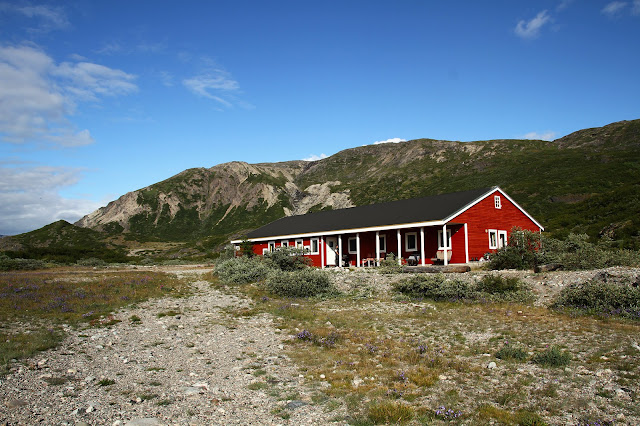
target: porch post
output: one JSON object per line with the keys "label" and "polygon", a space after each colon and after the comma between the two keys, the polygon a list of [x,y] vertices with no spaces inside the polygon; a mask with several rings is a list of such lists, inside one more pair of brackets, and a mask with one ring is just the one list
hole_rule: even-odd
{"label": "porch post", "polygon": [[379,231],[376,231],[376,265],[379,266],[380,262],[380,248]]}
{"label": "porch post", "polygon": [[465,262],[468,263],[469,263],[469,249],[468,232],[468,228],[467,223],[464,223],[465,246]]}
{"label": "porch post", "polygon": [[444,265],[447,266],[448,264],[448,248],[447,229],[446,224],[444,224],[442,229],[444,254]]}
{"label": "porch post", "polygon": [[339,268],[342,268],[342,235],[339,235],[338,238],[338,249],[339,255],[338,253],[339,258],[338,260]]}
{"label": "porch post", "polygon": [[357,267],[359,267],[361,266],[361,262],[360,243],[360,234],[358,233],[356,233],[356,242],[357,260]]}
{"label": "porch post", "polygon": [[399,228],[397,231],[397,238],[398,264],[401,265],[402,265],[402,258],[401,239],[401,232]]}
{"label": "porch post", "polygon": [[425,267],[425,240],[424,227],[420,227],[420,240],[421,250],[420,254],[421,260],[421,265]]}
{"label": "porch post", "polygon": [[320,250],[321,264],[321,268],[324,268],[325,266],[325,260],[324,256],[325,250],[324,244],[325,246],[324,236],[321,236],[320,239]]}

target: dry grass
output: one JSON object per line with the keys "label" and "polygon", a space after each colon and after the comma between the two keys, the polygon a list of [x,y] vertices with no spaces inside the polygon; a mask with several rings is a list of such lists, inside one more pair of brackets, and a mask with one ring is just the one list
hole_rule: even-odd
{"label": "dry grass", "polygon": [[[381,295],[364,299],[341,297],[323,300],[281,299],[267,295],[254,286],[244,286],[243,290],[256,300],[252,309],[242,311],[243,315],[269,312],[280,319],[280,327],[291,335],[288,353],[296,362],[307,380],[324,384],[324,391],[330,398],[342,398],[352,424],[372,424],[390,422],[461,422],[467,424],[557,424],[613,421],[622,414],[627,421],[640,421],[639,397],[640,351],[637,346],[640,323],[621,319],[601,319],[585,316],[574,317],[533,305],[504,303],[480,304],[416,301]],[[517,347],[526,353],[510,359],[499,359],[496,355],[506,345]],[[497,368],[488,368],[493,361]]]}

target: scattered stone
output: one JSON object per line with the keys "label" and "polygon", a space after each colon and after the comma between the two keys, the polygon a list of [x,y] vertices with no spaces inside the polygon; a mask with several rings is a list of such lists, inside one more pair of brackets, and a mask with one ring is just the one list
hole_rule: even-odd
{"label": "scattered stone", "polygon": [[496,362],[492,362],[494,361],[490,362],[487,366],[488,369],[496,369],[497,367],[497,366]]}
{"label": "scattered stone", "polygon": [[303,406],[308,405],[306,402],[298,400],[295,400],[291,401],[286,404],[286,408],[290,410],[294,410]]}
{"label": "scattered stone", "polygon": [[125,424],[125,426],[162,426],[165,425],[158,420],[159,419],[153,418],[135,418],[137,419],[133,419]]}

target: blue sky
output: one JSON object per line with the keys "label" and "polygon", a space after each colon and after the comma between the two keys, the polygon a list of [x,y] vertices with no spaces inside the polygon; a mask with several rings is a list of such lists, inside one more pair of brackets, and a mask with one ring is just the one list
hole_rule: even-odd
{"label": "blue sky", "polygon": [[35,229],[59,219],[74,221],[126,193],[152,184],[192,167],[208,167],[235,160],[253,163],[319,158],[347,148],[380,142],[428,138],[465,141],[506,138],[555,139],[577,130],[640,117],[640,0],[616,1],[579,0],[529,1],[300,1],[60,1],[47,3],[0,0],[0,234],[14,234]]}

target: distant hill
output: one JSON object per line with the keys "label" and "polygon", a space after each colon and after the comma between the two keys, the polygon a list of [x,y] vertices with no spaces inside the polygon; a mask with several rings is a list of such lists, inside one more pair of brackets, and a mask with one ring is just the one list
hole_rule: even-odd
{"label": "distant hill", "polygon": [[107,262],[123,262],[127,261],[124,248],[105,241],[105,234],[96,231],[75,226],[63,220],[60,220],[37,230],[15,236],[6,236],[0,239],[0,251],[13,257],[27,258],[66,263],[73,263],[79,259],[94,258],[103,260]]}
{"label": "distant hill", "polygon": [[191,250],[204,251],[220,247],[232,238],[240,237],[249,231],[286,215],[444,193],[499,185],[543,225],[549,234],[562,238],[571,232],[589,234],[593,240],[605,237],[614,240],[618,246],[640,249],[640,120],[616,122],[603,127],[581,130],[551,142],[538,140],[497,140],[466,142],[420,139],[396,144],[390,143],[365,146],[345,150],[322,160],[251,164],[240,162],[225,163],[209,168],[189,169],[158,183],[127,194],[79,220],[75,226],[99,232],[104,238],[143,242],[187,242]]}

